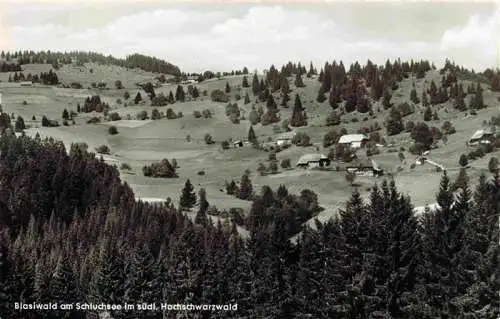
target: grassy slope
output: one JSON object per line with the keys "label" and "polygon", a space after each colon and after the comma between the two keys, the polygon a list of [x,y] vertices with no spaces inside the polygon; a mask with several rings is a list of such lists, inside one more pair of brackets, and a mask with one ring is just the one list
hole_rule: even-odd
{"label": "grassy slope", "polygon": [[[88,125],[85,120],[94,114],[82,115],[76,119],[77,126],[40,129],[38,121],[30,122],[33,114],[39,121],[44,114],[51,118],[60,119],[63,108],[76,109],[76,103],[81,103],[87,94],[100,94],[119,114],[133,116],[140,110],[152,111],[150,106],[125,106],[115,102],[124,92],[113,88],[115,80],[121,80],[133,98],[138,90],[133,83],[153,78],[152,73],[107,66],[89,65],[87,69],[94,68],[94,74],[65,66],[56,72],[63,83],[79,82],[86,87],[92,82],[105,81],[112,89],[103,91],[56,89],[43,87],[27,88],[3,88],[4,110],[24,117],[28,125],[35,127],[26,131],[32,136],[38,132],[44,136],[53,136],[69,144],[76,141],[86,141],[92,149],[101,144],[108,144],[113,152],[110,157],[119,163],[126,162],[132,166],[134,172],[122,174],[122,178],[128,182],[139,197],[178,198],[185,179],[190,178],[195,186],[207,188],[209,202],[221,208],[238,207],[248,209],[250,203],[233,198],[221,192],[225,180],[238,180],[247,168],[251,170],[254,187],[258,189],[263,185],[274,187],[284,183],[292,193],[308,188],[318,193],[321,203],[326,209],[319,217],[323,219],[333,215],[343,204],[352,190],[345,182],[344,173],[294,170],[282,172],[276,175],[259,176],[255,172],[259,161],[266,161],[268,154],[249,148],[233,149],[222,152],[219,142],[229,138],[237,139],[246,137],[250,123],[244,119],[239,125],[231,124],[225,115],[225,104],[211,102],[208,96],[194,101],[170,105],[176,112],[183,111],[184,117],[178,120],[138,121]],[[448,105],[437,111],[441,119],[430,124],[439,127],[444,120],[450,120],[457,129],[457,133],[449,137],[448,143],[433,151],[430,157],[450,169],[450,177],[454,180],[459,155],[466,152],[465,142],[475,130],[481,127],[483,121],[499,113],[497,95],[486,90],[484,96],[485,102],[490,108],[479,111],[477,116],[466,119]],[[434,202],[440,176],[432,166],[422,166],[410,171],[409,166],[414,157],[406,152],[407,164],[395,179],[402,191],[410,194],[416,206]],[[303,78],[307,87],[293,90],[289,109],[281,109],[281,119],[290,118],[295,92],[299,93],[309,116],[309,127],[296,129],[307,132],[315,145],[319,145],[321,152],[328,153],[321,146],[323,135],[331,128],[324,126],[324,118],[331,110],[327,103],[319,104],[315,100],[319,86],[318,80]],[[179,164],[180,179],[150,179],[142,176],[141,166],[164,158],[176,158]],[[393,103],[408,101],[412,82],[416,82],[418,92],[433,79],[439,84],[440,77],[437,71],[431,71],[422,80],[406,79],[393,96]],[[241,82],[242,77],[236,76],[220,80],[208,81],[197,85],[201,92],[224,88],[226,81],[233,87],[233,95]],[[373,158],[387,171],[393,171],[400,165],[397,153],[389,153],[384,148],[381,153]],[[315,146],[307,148],[293,147],[278,154],[278,159],[290,158],[293,165],[303,153],[315,152]],[[342,124],[350,132],[356,132],[361,125],[368,125],[376,120],[382,125],[388,111],[377,112],[378,102],[373,107],[377,118],[365,122]],[[406,133],[387,139],[398,147],[404,146],[407,150],[411,143],[410,136]],[[488,157],[474,162],[469,174],[474,179],[486,165]],[[210,109],[214,114],[213,119],[193,119],[192,111]],[[272,127],[258,124],[254,128],[259,137],[272,136]],[[38,73],[50,69],[48,65],[27,65],[25,73]],[[359,178],[363,195],[376,180],[369,178]],[[113,136],[106,135],[109,124],[117,124],[120,134]],[[203,135],[210,133],[218,144],[208,146],[203,141]],[[423,117],[422,110],[418,109],[416,113],[409,116],[404,120],[420,121]],[[156,90],[157,93],[175,91],[175,86],[166,86]],[[248,113],[252,104],[244,106],[242,100],[237,103]],[[5,81],[9,75],[0,73],[0,80]],[[188,133],[194,139],[189,143],[185,142]],[[344,116],[348,121],[352,116],[365,117],[354,114]],[[206,171],[204,177],[196,174],[201,170]],[[165,111],[167,107],[160,107],[160,111]],[[29,105],[21,104],[24,99]],[[445,107],[449,109],[449,113],[444,112]],[[239,94],[244,95],[243,88]],[[293,79],[289,79],[293,87]]]}

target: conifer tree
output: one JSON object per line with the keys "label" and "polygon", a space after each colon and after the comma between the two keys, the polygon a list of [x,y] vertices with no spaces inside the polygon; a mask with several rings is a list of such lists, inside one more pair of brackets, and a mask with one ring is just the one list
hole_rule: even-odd
{"label": "conifer tree", "polygon": [[14,128],[16,132],[21,132],[26,128],[24,120],[21,116],[18,116],[16,122],[15,121],[15,126]]}
{"label": "conifer tree", "polygon": [[295,81],[295,85],[298,89],[299,88],[305,87],[305,84],[304,84],[300,73],[297,73],[296,76]]}
{"label": "conifer tree", "polygon": [[62,115],[62,119],[67,120],[69,119],[69,114],[67,109],[64,109]]}
{"label": "conifer tree", "polygon": [[243,76],[242,83],[242,87],[246,88],[250,86],[249,85],[248,80],[246,76]]}
{"label": "conifer tree", "polygon": [[248,175],[244,173],[241,179],[240,186],[238,191],[237,196],[240,199],[247,200],[251,200],[253,196],[253,187],[250,179]]}
{"label": "conifer tree", "polygon": [[244,102],[245,105],[250,103],[250,99],[247,91],[246,93],[245,91]]}
{"label": "conifer tree", "polygon": [[186,180],[180,199],[180,208],[183,209],[189,209],[193,207],[196,203],[197,199],[196,200],[196,195],[194,192],[194,188],[189,179]]}
{"label": "conifer tree", "polygon": [[301,102],[299,94],[297,93],[295,98],[295,102],[293,111],[292,116],[290,121],[290,125],[296,127],[303,126],[307,125],[307,121],[305,117],[304,109]]}
{"label": "conifer tree", "polygon": [[225,89],[225,93],[229,93],[231,92],[231,88],[228,82],[226,82]]}
{"label": "conifer tree", "polygon": [[261,92],[261,88],[260,86],[259,79],[256,73],[254,73],[252,83],[252,91],[254,95],[254,96],[258,96]]}
{"label": "conifer tree", "polygon": [[207,200],[206,192],[204,188],[200,188],[199,193],[198,191],[199,205],[199,209],[196,216],[195,221],[198,224],[206,225],[208,221],[206,214],[207,210],[209,206],[209,202]]}
{"label": "conifer tree", "polygon": [[140,103],[142,101],[142,97],[140,93],[141,92],[137,92],[135,99],[134,97],[134,102],[136,105]]}
{"label": "conifer tree", "polygon": [[[66,252],[64,250],[59,257],[51,279],[49,283],[49,293],[51,301],[59,304],[66,303],[74,304],[80,301],[77,284],[77,279],[74,273]],[[74,318],[78,314],[75,310],[65,314],[65,318]]]}
{"label": "conifer tree", "polygon": [[248,141],[253,144],[257,143],[258,141],[257,137],[253,128],[253,126],[250,126],[248,134]]}

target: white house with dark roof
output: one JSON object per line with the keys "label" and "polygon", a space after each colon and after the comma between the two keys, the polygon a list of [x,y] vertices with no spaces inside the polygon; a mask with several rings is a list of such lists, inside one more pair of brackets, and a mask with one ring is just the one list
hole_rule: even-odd
{"label": "white house with dark roof", "polygon": [[341,144],[347,146],[351,148],[362,148],[366,145],[365,144],[369,139],[370,138],[363,134],[347,134],[341,136],[337,144]]}

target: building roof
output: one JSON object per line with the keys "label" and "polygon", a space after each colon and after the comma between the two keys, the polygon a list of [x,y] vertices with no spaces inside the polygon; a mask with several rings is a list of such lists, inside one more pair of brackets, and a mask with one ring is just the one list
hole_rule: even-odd
{"label": "building roof", "polygon": [[373,161],[367,158],[357,158],[350,162],[345,164],[346,167],[373,167]]}
{"label": "building roof", "polygon": [[310,163],[311,162],[318,162],[321,160],[328,160],[328,157],[323,154],[317,153],[313,154],[306,154],[301,157],[300,158],[297,163],[297,165],[306,164]]}
{"label": "building roof", "polygon": [[338,142],[340,144],[349,144],[355,142],[361,142],[364,140],[370,139],[365,135],[363,134],[347,134],[342,136],[341,136]]}
{"label": "building roof", "polygon": [[470,139],[472,140],[476,139],[480,139],[485,135],[490,135],[493,133],[487,130],[481,129],[479,130],[478,130],[472,135]]}
{"label": "building roof", "polygon": [[295,131],[292,131],[288,132],[284,132],[277,135],[276,136],[276,140],[289,140],[294,138],[296,134],[296,132]]}

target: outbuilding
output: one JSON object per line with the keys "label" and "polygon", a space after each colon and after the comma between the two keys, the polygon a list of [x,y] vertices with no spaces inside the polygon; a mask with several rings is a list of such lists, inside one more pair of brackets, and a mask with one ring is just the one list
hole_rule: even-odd
{"label": "outbuilding", "polygon": [[308,168],[319,167],[321,168],[325,166],[329,166],[330,165],[330,161],[328,157],[323,154],[315,153],[317,154],[306,154],[301,157],[298,161],[296,165],[297,166],[303,168]]}

